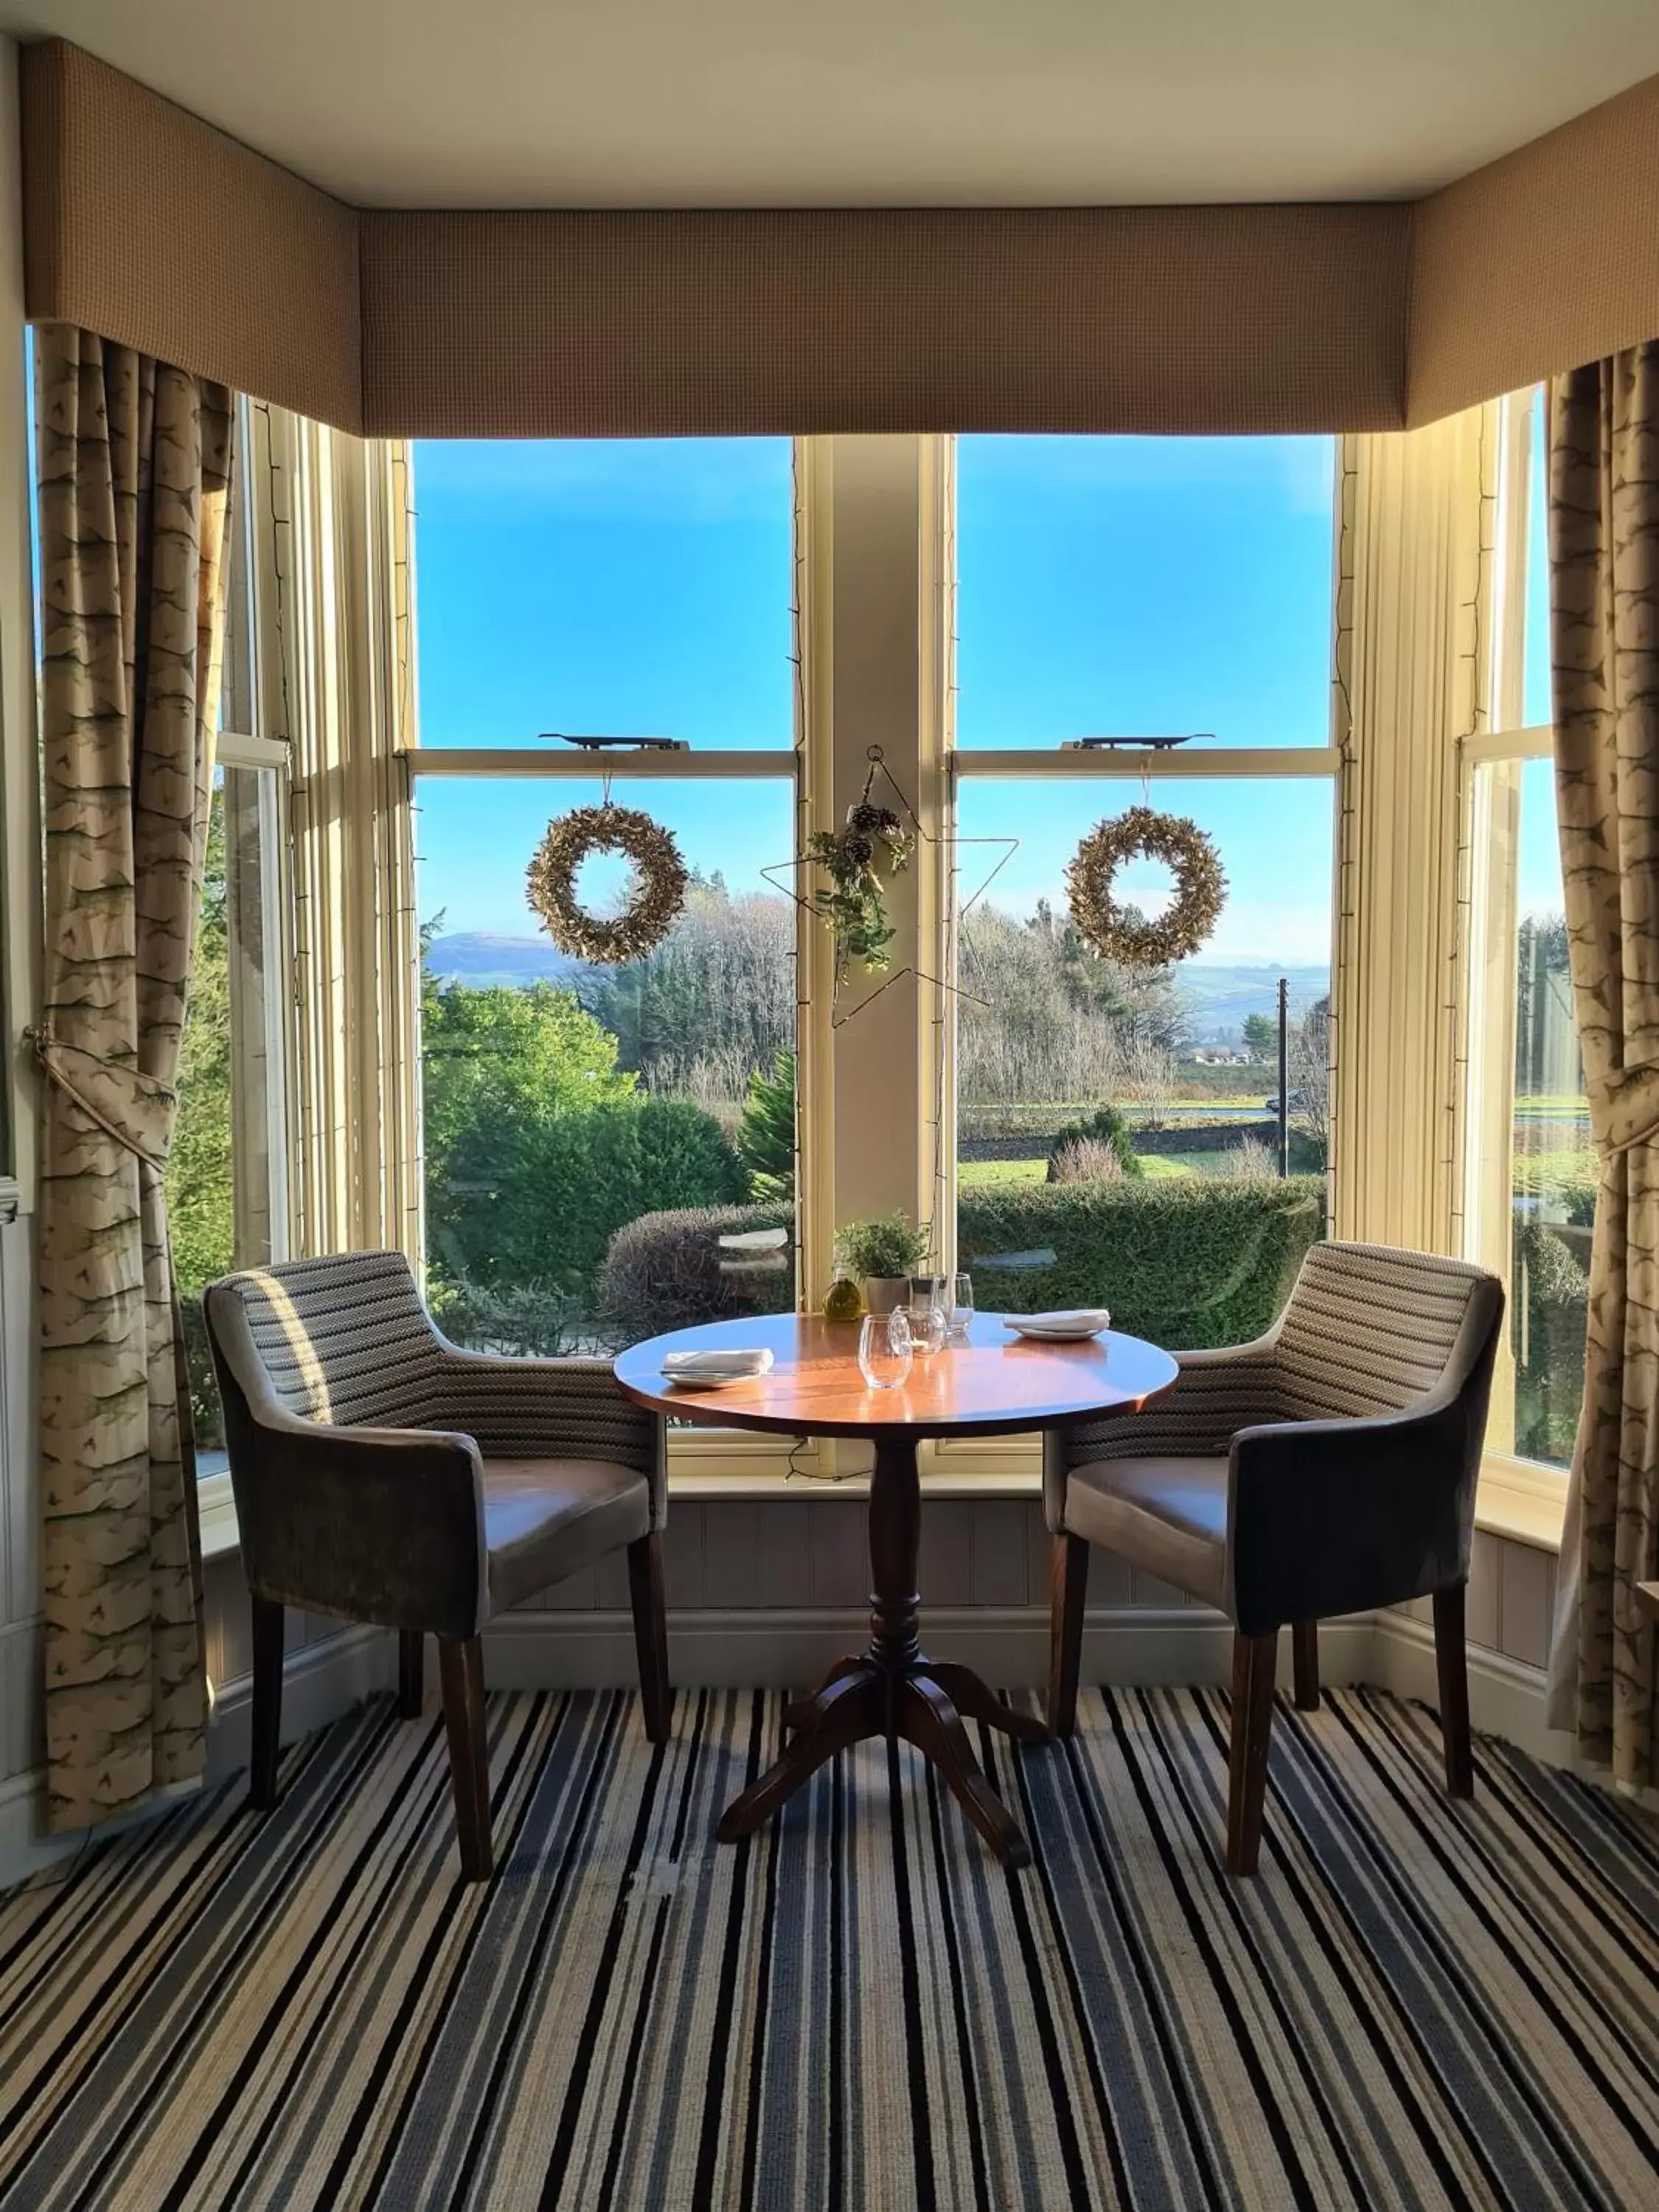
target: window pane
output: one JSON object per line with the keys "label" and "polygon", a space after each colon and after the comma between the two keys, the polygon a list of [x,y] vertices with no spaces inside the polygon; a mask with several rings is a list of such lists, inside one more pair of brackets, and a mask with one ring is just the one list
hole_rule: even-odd
{"label": "window pane", "polygon": [[792,445],[785,439],[567,441],[423,441],[416,447],[414,476],[418,513],[417,598],[422,742],[434,748],[532,744],[542,732],[682,738],[704,749],[786,747],[793,742]]}
{"label": "window pane", "polygon": [[273,1193],[273,1170],[280,1176],[282,1148],[274,1139],[273,1115],[280,1098],[279,955],[274,887],[267,871],[275,845],[276,777],[270,771],[232,768],[217,770],[211,806],[202,908],[195,944],[177,1079],[179,1115],[166,1180],[173,1264],[181,1305],[198,1448],[211,1457],[224,1443],[216,1392],[201,1315],[201,1294],[207,1285],[234,1267],[262,1265],[282,1249],[280,1201]]}
{"label": "window pane", "polygon": [[1521,769],[1514,988],[1515,991],[1510,1344],[1514,1364],[1513,1447],[1521,1455],[1565,1466],[1571,1459],[1583,1395],[1589,1267],[1597,1176],[1590,1137],[1569,973],[1552,763],[1532,760]]}
{"label": "window pane", "polygon": [[[614,790],[616,804],[647,811],[673,831],[694,881],[671,936],[648,957],[619,969],[587,966],[556,949],[527,902],[525,872],[551,817],[600,802],[600,787],[585,781],[426,778],[417,787],[418,896],[425,933],[422,1044],[429,1290],[442,1326],[461,1341],[505,1351],[611,1350],[660,1330],[728,1315],[789,1310],[793,1302],[794,906],[759,872],[775,863],[787,871],[793,847],[793,783],[627,781]],[[592,911],[608,911],[626,891],[626,869],[596,857],[578,875],[578,892]]]}
{"label": "window pane", "polygon": [[1223,746],[1322,746],[1328,742],[1333,611],[1334,447],[1330,438],[1196,439],[964,436],[957,441],[958,742],[965,747],[1042,746],[1083,736],[1210,733]]}
{"label": "window pane", "polygon": [[[1103,1303],[1123,1328],[1178,1347],[1242,1341],[1265,1328],[1279,1308],[1305,1247],[1322,1231],[1328,1086],[1328,1009],[1334,804],[1328,780],[1153,782],[1152,807],[1191,819],[1213,839],[1230,883],[1213,938],[1193,957],[1148,975],[1092,957],[1070,922],[1063,873],[1083,833],[1141,799],[1125,781],[963,780],[959,787],[959,837],[1018,836],[1019,848],[962,921],[957,1024],[957,1252],[984,1309],[1012,1311]],[[1291,1180],[1278,1176],[1278,985],[1287,981]],[[1121,871],[1118,894],[1151,917],[1169,904],[1168,872],[1136,860]],[[996,857],[995,847],[963,842],[957,853],[959,896],[966,902]]]}

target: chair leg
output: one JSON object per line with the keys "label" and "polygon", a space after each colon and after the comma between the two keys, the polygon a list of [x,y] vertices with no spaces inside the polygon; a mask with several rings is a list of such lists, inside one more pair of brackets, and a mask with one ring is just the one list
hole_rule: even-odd
{"label": "chair leg", "polygon": [[1291,1630],[1295,1705],[1299,1711],[1318,1711],[1321,1703],[1318,1652],[1318,1625],[1314,1620],[1293,1624]]}
{"label": "chair leg", "polygon": [[267,1812],[277,1805],[284,1639],[284,1607],[281,1602],[255,1596],[251,1601],[252,1641],[252,1739],[248,1803],[252,1809]]}
{"label": "chair leg", "polygon": [[1061,1532],[1054,1538],[1051,1557],[1051,1628],[1049,1668],[1046,1709],[1049,1729],[1054,1737],[1066,1740],[1073,1735],[1089,1567],[1089,1547],[1086,1539]]}
{"label": "chair leg", "polygon": [[481,1640],[476,1636],[464,1639],[441,1638],[437,1642],[460,1860],[464,1875],[468,1881],[488,1880],[493,1870],[489,1787]]}
{"label": "chair leg", "polygon": [[1452,1798],[1468,1798],[1474,1796],[1474,1775],[1467,1674],[1465,1614],[1466,1585],[1459,1584],[1434,1593],[1432,1605],[1447,1790]]}
{"label": "chair leg", "polygon": [[1262,1821],[1273,1701],[1278,1639],[1277,1632],[1255,1637],[1235,1633],[1233,1647],[1226,1865],[1230,1875],[1248,1876],[1256,1872]]}
{"label": "chair leg", "polygon": [[422,1711],[424,1688],[423,1657],[424,1638],[421,1632],[404,1631],[398,1633],[398,1711],[400,1719],[417,1719]]}
{"label": "chair leg", "polygon": [[668,1665],[660,1538],[659,1532],[653,1530],[627,1547],[628,1568],[642,1712],[647,1738],[653,1744],[664,1744],[669,1738],[672,1696]]}

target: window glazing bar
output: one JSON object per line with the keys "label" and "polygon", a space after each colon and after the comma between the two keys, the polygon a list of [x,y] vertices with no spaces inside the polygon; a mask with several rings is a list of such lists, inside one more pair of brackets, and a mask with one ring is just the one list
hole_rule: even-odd
{"label": "window glazing bar", "polygon": [[565,779],[590,782],[605,779],[660,781],[732,780],[794,777],[799,759],[794,748],[707,750],[592,750],[514,748],[432,748],[422,746],[407,751],[410,768],[416,775]]}
{"label": "window glazing bar", "polygon": [[950,757],[957,776],[1074,777],[1091,781],[1113,778],[1137,782],[1187,778],[1306,777],[1334,775],[1341,765],[1338,749],[1283,747],[1122,751],[1102,750],[957,749]]}

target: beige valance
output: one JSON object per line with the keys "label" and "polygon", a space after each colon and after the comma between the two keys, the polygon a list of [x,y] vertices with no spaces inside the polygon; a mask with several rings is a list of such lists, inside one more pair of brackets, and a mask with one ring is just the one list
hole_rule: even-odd
{"label": "beige valance", "polygon": [[653,212],[356,210],[301,180],[65,41],[28,46],[22,57],[27,298],[33,320],[71,322],[346,429],[369,435],[594,435],[972,429],[1188,433],[1372,430],[1410,426],[1637,342],[1659,331],[1659,76],[1420,203],[1028,210]]}

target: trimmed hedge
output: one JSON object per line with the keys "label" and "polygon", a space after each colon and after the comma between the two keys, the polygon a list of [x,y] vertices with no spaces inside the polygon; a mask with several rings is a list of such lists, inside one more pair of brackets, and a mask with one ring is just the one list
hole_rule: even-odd
{"label": "trimmed hedge", "polygon": [[596,1302],[601,1317],[626,1328],[635,1340],[710,1321],[792,1310],[796,1302],[793,1241],[777,1261],[764,1254],[751,1261],[720,1247],[720,1237],[783,1227],[793,1232],[794,1209],[787,1201],[767,1201],[729,1207],[677,1209],[643,1215],[616,1231],[597,1280]]}
{"label": "trimmed hedge", "polygon": [[[991,1185],[960,1194],[957,1228],[960,1265],[974,1274],[975,1303],[987,1310],[1027,1311],[1103,1304],[1111,1310],[1115,1327],[1176,1350],[1244,1342],[1261,1334],[1279,1314],[1309,1246],[1324,1234],[1323,1178],[1176,1178],[1077,1185]],[[1054,1262],[1012,1268],[990,1264],[1000,1257],[1052,1249]]]}
{"label": "trimmed hedge", "polygon": [[[1308,1178],[1188,1178],[1088,1185],[991,1186],[961,1193],[957,1218],[961,1265],[975,1273],[975,1299],[985,1310],[1030,1311],[1051,1307],[1106,1304],[1117,1327],[1176,1349],[1243,1342],[1263,1332],[1281,1308],[1307,1248],[1324,1233],[1324,1181]],[[788,1310],[793,1303],[793,1268],[751,1272],[720,1249],[719,1237],[793,1224],[791,1209],[778,1204],[645,1215],[617,1232],[599,1281],[601,1310],[640,1337],[714,1319]],[[984,1264],[1000,1255],[1052,1249],[1054,1263],[1011,1269]]]}

